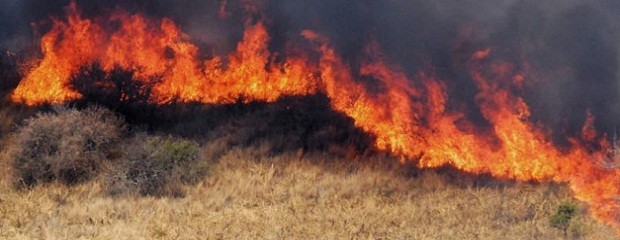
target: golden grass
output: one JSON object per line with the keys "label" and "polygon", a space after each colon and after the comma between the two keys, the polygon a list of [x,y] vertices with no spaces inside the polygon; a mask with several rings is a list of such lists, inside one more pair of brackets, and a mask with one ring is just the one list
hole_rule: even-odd
{"label": "golden grass", "polygon": [[[28,191],[15,190],[9,185],[7,163],[3,162],[0,170],[4,177],[0,183],[0,239],[282,239],[469,239],[564,239],[563,233],[549,225],[549,217],[562,202],[573,201],[568,190],[558,185],[500,182],[459,175],[448,171],[416,171],[391,163],[392,159],[384,157],[356,161],[317,154],[304,155],[293,153],[268,158],[261,148],[231,149],[214,165],[206,178],[195,186],[186,186],[186,198],[158,198],[134,196],[110,197],[99,180],[72,187],[55,184],[40,186]],[[573,222],[568,238],[579,237],[585,239],[616,239],[613,230],[593,220],[583,210]]]}

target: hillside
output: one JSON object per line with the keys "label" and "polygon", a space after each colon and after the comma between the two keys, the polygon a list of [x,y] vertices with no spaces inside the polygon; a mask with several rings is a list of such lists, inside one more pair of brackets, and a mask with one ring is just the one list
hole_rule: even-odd
{"label": "hillside", "polygon": [[[352,150],[350,141],[359,142],[359,136],[343,141],[334,136],[335,129],[345,129],[336,121],[305,134],[305,147],[297,146],[295,126],[304,126],[299,121],[274,127],[267,123],[300,113],[312,113],[308,108],[319,104],[300,105],[301,110],[277,112],[285,102],[274,105],[255,106],[249,109],[231,111],[235,121],[222,117],[222,125],[212,123],[210,134],[190,137],[188,126],[193,120],[180,121],[186,128],[172,127],[164,132],[182,135],[197,142],[202,166],[206,169],[190,183],[177,180],[191,172],[175,169],[166,180],[150,176],[135,189],[121,185],[120,190],[110,178],[119,171],[117,164],[122,166],[122,160],[115,160],[99,168],[97,173],[87,180],[67,183],[62,176],[54,176],[51,181],[24,187],[15,183],[15,165],[10,152],[21,135],[11,133],[4,138],[1,161],[3,178],[0,183],[0,239],[257,239],[308,238],[337,239],[346,238],[367,239],[613,239],[617,236],[612,229],[592,219],[585,205],[576,201],[567,187],[549,183],[523,183],[495,180],[491,177],[467,175],[449,168],[418,170],[413,164],[403,164],[384,153]],[[550,225],[550,219],[559,206],[569,202],[577,203],[579,207],[575,218],[571,220],[566,234]],[[44,124],[67,125],[61,121],[54,123],[53,118],[78,117],[89,124],[88,111],[61,110],[48,116]],[[17,119],[33,114],[28,111],[5,110]],[[122,142],[125,152],[137,151],[138,143]],[[13,128],[17,133],[36,125],[17,122],[21,127]],[[135,134],[133,138],[150,139],[155,132]],[[327,149],[318,143],[317,136],[323,136]],[[349,143],[347,147],[331,144],[335,142]],[[312,120],[332,115],[326,113]],[[166,141],[160,148],[167,149]],[[350,132],[346,136],[356,136]]]}
{"label": "hillside", "polygon": [[5,0],[0,11],[0,239],[459,239],[620,239],[620,40],[620,5],[618,0],[584,1],[469,1],[465,4],[446,0],[343,1],[237,0],[200,1],[190,0],[63,0]]}

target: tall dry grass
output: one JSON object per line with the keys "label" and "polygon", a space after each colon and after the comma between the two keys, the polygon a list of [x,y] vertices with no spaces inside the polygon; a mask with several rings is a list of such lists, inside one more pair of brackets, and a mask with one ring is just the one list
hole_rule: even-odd
{"label": "tall dry grass", "polygon": [[[265,153],[269,151],[268,143],[260,147],[231,149],[212,162],[211,170],[207,176],[196,184],[185,186],[185,198],[170,198],[142,197],[138,194],[115,197],[106,194],[104,181],[93,181],[71,187],[58,184],[39,186],[29,191],[16,191],[3,179],[0,185],[0,238],[5,239],[255,239],[343,239],[591,239],[615,239],[613,230],[591,219],[583,206],[571,225],[566,237],[561,231],[550,226],[549,218],[561,203],[573,200],[565,187],[549,184],[533,184],[491,181],[484,178],[463,175],[449,170],[419,171],[399,165],[389,157],[377,157],[358,159],[335,158],[331,155],[287,153],[269,157]],[[205,154],[217,147],[217,142],[204,147]]]}

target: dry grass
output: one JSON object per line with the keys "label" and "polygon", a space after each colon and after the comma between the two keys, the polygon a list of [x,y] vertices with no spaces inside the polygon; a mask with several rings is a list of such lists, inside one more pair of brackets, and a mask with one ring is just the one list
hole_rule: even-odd
{"label": "dry grass", "polygon": [[[394,160],[383,156],[362,160],[342,159],[320,154],[287,153],[267,158],[268,146],[248,148],[236,148],[226,152],[213,162],[210,173],[196,185],[186,187],[186,196],[182,198],[161,198],[133,196],[109,197],[100,181],[92,181],[71,187],[55,184],[38,186],[29,191],[14,190],[4,178],[0,184],[0,239],[258,239],[311,239],[315,238],[330,239],[520,239],[565,239],[561,231],[550,226],[549,217],[562,202],[573,200],[566,188],[550,184],[530,184],[490,181],[486,179],[459,175],[450,171],[418,171],[390,163]],[[584,239],[615,239],[613,230],[594,221],[584,212],[580,212],[568,233],[579,234]],[[218,146],[218,142],[203,147],[206,155]],[[6,162],[2,162],[1,174],[7,176]]]}
{"label": "dry grass", "polygon": [[[283,117],[294,119],[308,119],[288,112],[280,113],[269,108],[243,117],[234,116],[234,121],[222,120],[225,124],[211,130],[211,136],[196,140],[204,142],[199,146],[181,139],[170,142],[173,150],[198,147],[206,175],[193,173],[184,168],[176,169],[166,185],[180,188],[182,194],[147,194],[161,197],[144,196],[140,191],[121,191],[125,194],[111,194],[110,174],[119,168],[128,170],[130,165],[104,164],[101,171],[91,180],[68,186],[59,181],[35,185],[30,189],[16,189],[13,184],[14,168],[7,146],[18,142],[19,134],[5,135],[0,141],[0,190],[0,239],[316,239],[597,239],[618,239],[613,230],[589,217],[586,206],[581,206],[576,218],[572,220],[566,236],[562,230],[551,227],[550,218],[561,204],[575,201],[567,188],[553,184],[533,184],[494,180],[488,177],[469,176],[450,169],[418,171],[415,167],[400,165],[395,159],[375,153],[355,157],[356,147],[349,144],[338,146],[333,143],[344,142],[340,136],[357,136],[350,131],[318,130],[330,134],[304,133],[305,137],[296,139],[296,122],[274,129],[262,128]],[[124,141],[124,153],[143,153],[135,148],[144,144],[145,153],[164,151],[166,141],[148,145],[148,139],[163,139],[137,135]],[[28,115],[28,111],[5,121],[7,126],[14,126]],[[182,181],[187,176],[198,176],[195,181]],[[321,146],[319,139],[332,139]],[[270,114],[258,120],[252,116]],[[7,113],[16,114],[20,112],[7,109]],[[313,112],[302,108],[301,113]]]}

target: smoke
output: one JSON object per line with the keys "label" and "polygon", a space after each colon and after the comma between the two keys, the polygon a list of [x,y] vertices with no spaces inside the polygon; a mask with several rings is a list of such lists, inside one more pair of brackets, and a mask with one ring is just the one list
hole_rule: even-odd
{"label": "smoke", "polygon": [[[495,55],[503,60],[515,63],[527,76],[524,95],[533,112],[532,120],[543,124],[558,134],[577,135],[589,111],[596,117],[595,127],[611,135],[615,128],[620,128],[620,48],[618,44],[620,37],[620,2],[613,0],[590,1],[566,0],[537,1],[533,0],[483,0],[462,2],[457,4],[450,0],[397,0],[385,1],[363,0],[320,0],[310,1],[268,0],[264,1],[232,0],[195,1],[187,0],[125,1],[117,0],[96,1],[76,0],[86,16],[100,16],[120,8],[128,12],[140,12],[155,18],[170,17],[177,23],[207,55],[222,54],[232,50],[242,36],[244,24],[250,19],[262,18],[268,22],[272,39],[270,49],[281,53],[288,42],[300,40],[299,33],[305,29],[311,29],[329,37],[340,54],[354,68],[358,66],[365,46],[376,41],[392,63],[400,67],[411,76],[431,66],[431,70],[447,82],[451,107],[469,109],[470,119],[481,118],[475,101],[476,88],[466,71],[466,61],[473,52],[491,46]],[[51,16],[61,16],[69,0],[56,1],[34,0],[0,0],[0,47],[10,49],[31,48],[36,44],[37,32],[44,32]],[[247,3],[261,10],[256,12],[247,11]],[[222,10],[227,13],[223,19]]]}
{"label": "smoke", "polygon": [[7,48],[16,49],[22,47],[20,42],[26,41],[29,36],[27,28],[29,24],[23,20],[24,11],[23,1],[17,0],[0,0],[0,46]]}
{"label": "smoke", "polygon": [[[241,38],[243,31],[243,14],[236,14],[229,19],[221,19],[216,13],[220,6],[221,1],[192,1],[186,0],[176,1],[172,0],[142,1],[104,0],[99,1],[75,0],[84,16],[94,18],[104,16],[119,9],[129,13],[142,13],[157,19],[166,17],[171,18],[178,24],[183,26],[183,30],[191,36],[193,41],[207,53],[212,54],[223,54],[233,49],[235,45]],[[37,46],[40,35],[48,30],[52,18],[63,18],[66,7],[72,0],[47,1],[43,0],[0,0],[0,40],[0,47],[11,50],[16,51]]]}
{"label": "smoke", "polygon": [[[534,121],[539,121],[552,128],[555,132],[564,136],[578,133],[586,118],[588,111],[595,115],[597,128],[609,133],[620,123],[620,98],[618,73],[618,36],[620,32],[617,14],[620,4],[616,1],[585,2],[581,1],[470,1],[460,4],[444,0],[429,1],[274,1],[270,16],[281,16],[276,22],[290,29],[317,29],[330,37],[345,58],[355,63],[364,45],[370,40],[377,40],[393,62],[401,66],[411,75],[431,65],[438,75],[450,83],[453,105],[466,104],[470,109],[475,106],[474,97],[476,91],[462,65],[474,51],[489,46],[504,60],[516,63],[530,75],[526,87],[526,99],[532,108]],[[475,110],[470,117],[477,118]]]}
{"label": "smoke", "polygon": [[565,132],[571,134],[577,132],[586,117],[584,113],[589,111],[597,117],[597,127],[607,132],[613,131],[613,127],[619,123],[618,106],[618,45],[618,28],[612,24],[617,21],[613,9],[617,9],[617,5],[610,1],[601,1],[596,3],[560,2],[555,1],[533,2],[526,2],[511,7],[504,22],[489,38],[492,45],[504,47],[508,55],[514,54],[513,61],[527,62],[530,71],[534,74],[527,87],[528,101],[533,110],[535,119],[554,127],[557,133]]}

